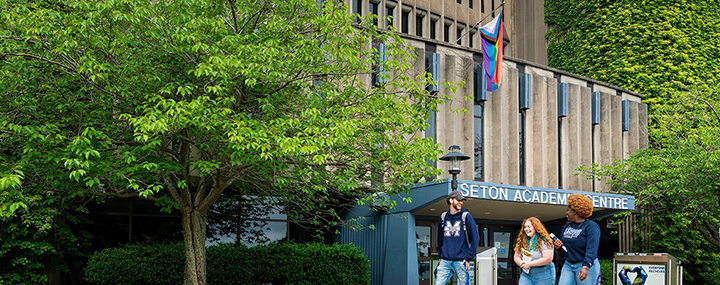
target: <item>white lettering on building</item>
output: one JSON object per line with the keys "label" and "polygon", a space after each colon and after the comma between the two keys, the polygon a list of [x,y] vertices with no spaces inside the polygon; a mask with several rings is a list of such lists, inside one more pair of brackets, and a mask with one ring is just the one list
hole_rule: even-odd
{"label": "white lettering on building", "polygon": [[[465,183],[460,183],[459,188],[464,196],[469,197],[483,199],[532,203],[559,205],[567,205],[567,198],[569,193],[557,191],[553,189],[543,189],[519,187],[486,185]],[[601,193],[589,193],[584,195],[590,199],[595,207],[602,208],[623,209],[627,210],[632,208],[631,201],[627,196],[623,197],[618,195]],[[510,201],[508,197],[512,197]]]}

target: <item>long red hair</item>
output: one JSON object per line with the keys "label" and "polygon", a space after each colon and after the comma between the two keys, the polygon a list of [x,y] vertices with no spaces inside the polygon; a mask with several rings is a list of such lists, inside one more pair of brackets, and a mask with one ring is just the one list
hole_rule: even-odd
{"label": "long red hair", "polygon": [[539,235],[536,246],[535,245],[536,250],[542,251],[542,243],[544,242],[548,247],[553,248],[549,234],[540,220],[534,217],[531,217],[523,221],[522,228],[519,233],[516,241],[515,248],[514,247],[515,252],[521,252],[521,249],[529,250],[528,245],[528,238],[523,229],[526,224],[529,220],[535,230],[537,235]]}

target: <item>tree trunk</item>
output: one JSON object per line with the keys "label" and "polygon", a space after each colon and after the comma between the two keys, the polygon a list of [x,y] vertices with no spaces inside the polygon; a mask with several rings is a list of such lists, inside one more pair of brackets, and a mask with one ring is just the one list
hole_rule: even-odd
{"label": "tree trunk", "polygon": [[184,280],[184,285],[206,285],[206,250],[205,246],[207,219],[207,211],[200,211],[196,208],[188,206],[181,206],[180,210],[182,214],[183,234],[183,238],[185,253],[186,264]]}

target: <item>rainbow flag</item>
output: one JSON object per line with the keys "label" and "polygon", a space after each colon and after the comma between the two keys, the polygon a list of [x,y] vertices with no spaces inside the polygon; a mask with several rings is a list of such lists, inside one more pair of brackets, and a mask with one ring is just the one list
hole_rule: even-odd
{"label": "rainbow flag", "polygon": [[503,53],[503,32],[502,10],[497,17],[481,28],[482,46],[484,62],[484,67],[487,79],[487,91],[491,92],[497,89],[501,82],[502,61]]}

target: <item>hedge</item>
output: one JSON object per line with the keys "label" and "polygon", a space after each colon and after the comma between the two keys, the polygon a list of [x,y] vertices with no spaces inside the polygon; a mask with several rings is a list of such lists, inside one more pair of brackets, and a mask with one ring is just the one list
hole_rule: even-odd
{"label": "hedge", "polygon": [[[267,283],[280,284],[370,284],[369,262],[358,248],[351,245],[339,245],[278,243],[267,246],[258,246],[249,248],[230,244],[225,244],[209,247],[207,251],[207,283],[215,285],[230,284],[263,284]],[[94,253],[86,267],[85,276],[86,281],[96,284],[126,284],[169,285],[182,284],[184,273],[183,244],[157,244],[155,245],[131,245],[120,248],[107,249]]]}

